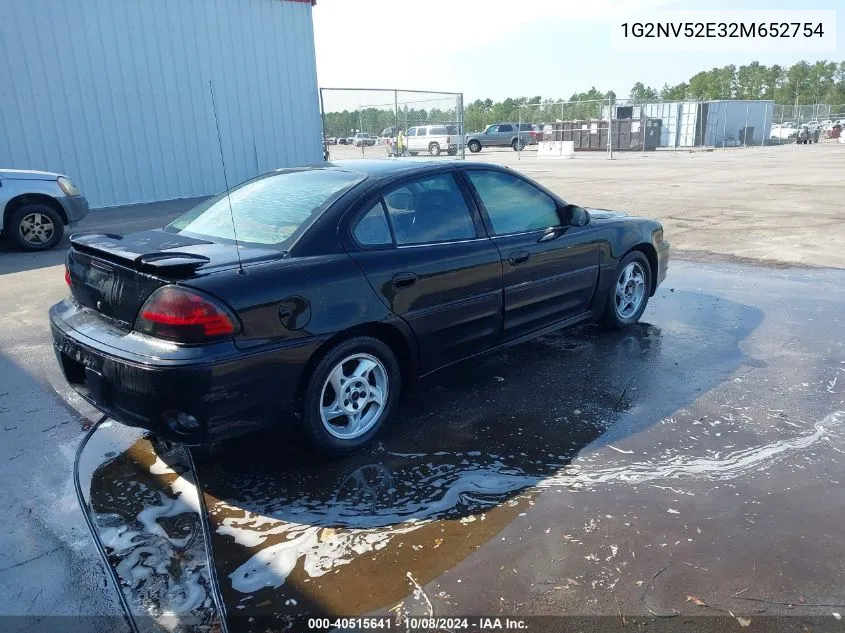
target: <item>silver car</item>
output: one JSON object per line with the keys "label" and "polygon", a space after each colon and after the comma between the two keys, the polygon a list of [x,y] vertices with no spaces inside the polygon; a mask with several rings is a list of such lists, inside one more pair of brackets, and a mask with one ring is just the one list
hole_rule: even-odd
{"label": "silver car", "polygon": [[49,250],[60,242],[64,233],[64,227],[80,220],[88,213],[89,207],[87,200],[67,176],[51,172],[7,169],[0,169],[0,208],[3,222],[0,226],[0,232],[8,236],[21,248],[32,251]]}

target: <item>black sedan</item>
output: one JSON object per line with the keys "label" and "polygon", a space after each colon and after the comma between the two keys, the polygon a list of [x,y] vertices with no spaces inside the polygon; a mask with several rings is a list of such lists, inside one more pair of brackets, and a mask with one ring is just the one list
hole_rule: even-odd
{"label": "black sedan", "polygon": [[194,445],[220,440],[253,429],[298,421],[319,449],[334,454],[350,453],[371,441],[396,407],[403,384],[453,363],[587,320],[617,329],[637,322],[666,273],[669,249],[659,222],[569,204],[535,182],[505,167],[480,163],[358,160],[268,173],[197,206],[162,229],[125,235],[91,234],[72,236],[64,273],[71,295],[49,310],[55,349],[67,381],[89,402],[119,422],[152,430],[159,438]]}

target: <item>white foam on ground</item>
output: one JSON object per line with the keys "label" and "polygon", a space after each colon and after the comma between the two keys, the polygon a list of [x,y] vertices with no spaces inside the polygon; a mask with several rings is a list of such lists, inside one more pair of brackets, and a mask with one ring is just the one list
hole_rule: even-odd
{"label": "white foam on ground", "polygon": [[[284,537],[283,541],[263,548],[230,574],[233,590],[249,594],[262,588],[281,586],[301,558],[304,570],[310,577],[318,577],[338,566],[348,564],[357,556],[384,548],[396,536],[414,531],[459,507],[497,506],[503,496],[522,490],[540,490],[558,487],[578,489],[607,484],[637,484],[661,480],[689,480],[726,481],[766,468],[797,451],[806,450],[827,436],[827,432],[845,422],[845,411],[835,411],[814,425],[811,432],[761,445],[727,453],[717,452],[705,457],[679,455],[589,469],[571,464],[546,477],[527,474],[498,460],[491,463],[463,462],[445,470],[442,464],[429,464],[431,475],[416,482],[416,487],[423,492],[423,498],[404,497],[383,511],[362,514],[349,504],[338,502],[286,510],[297,517],[295,523],[245,511],[222,502],[215,508],[226,513],[244,512],[242,517],[227,517],[217,529],[218,534],[231,536],[236,543],[249,547],[261,546],[269,537]],[[322,526],[329,528],[327,538],[320,538]],[[442,483],[438,488],[429,485],[435,481]]]}

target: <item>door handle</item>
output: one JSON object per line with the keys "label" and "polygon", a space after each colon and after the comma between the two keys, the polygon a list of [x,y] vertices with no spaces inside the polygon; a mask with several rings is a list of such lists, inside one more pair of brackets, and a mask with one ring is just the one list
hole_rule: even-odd
{"label": "door handle", "polygon": [[409,273],[401,273],[397,274],[393,277],[392,282],[393,286],[397,289],[409,287],[415,284],[417,280],[417,275],[413,273],[407,272]]}
{"label": "door handle", "polygon": [[511,265],[518,265],[525,262],[529,259],[530,255],[527,251],[519,251],[511,254],[510,255],[508,260]]}

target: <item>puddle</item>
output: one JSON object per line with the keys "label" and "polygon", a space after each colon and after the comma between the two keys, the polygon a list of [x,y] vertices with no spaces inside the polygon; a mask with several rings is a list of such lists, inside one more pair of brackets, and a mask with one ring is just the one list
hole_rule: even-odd
{"label": "puddle", "polygon": [[180,633],[221,630],[210,587],[209,572],[201,523],[199,499],[186,451],[178,449],[162,457],[157,456],[148,441],[132,430],[106,423],[93,434],[81,457],[80,473],[93,523],[132,612],[132,616],[140,630]]}
{"label": "puddle", "polygon": [[[253,436],[228,443],[211,453],[195,453],[220,588],[233,630],[303,630],[302,617],[397,612],[426,615],[439,600],[425,588],[472,558],[523,554],[544,539],[535,537],[531,544],[499,543],[501,533],[540,504],[554,510],[548,517],[566,517],[573,493],[590,491],[630,498],[639,484],[684,495],[686,483],[750,481],[793,459],[809,460],[833,438],[839,443],[845,412],[836,403],[820,415],[804,414],[800,404],[785,412],[763,406],[790,408],[782,401],[745,402],[746,394],[756,395],[747,373],[775,371],[743,353],[740,345],[761,321],[761,312],[740,304],[677,292],[678,303],[664,304],[662,326],[644,324],[620,334],[600,334],[591,327],[551,336],[439,374],[408,396],[395,423],[373,450],[341,460],[324,460],[294,439]],[[178,631],[180,626],[218,627],[199,521],[200,503],[185,453],[156,456],[142,437],[118,449],[103,450],[91,476],[91,501],[100,535],[134,609],[152,616],[158,629]],[[675,501],[660,510],[661,517],[679,518]],[[807,386],[794,397],[819,399]],[[622,555],[615,543],[608,551],[615,564]],[[562,507],[549,499],[567,499]],[[503,600],[516,597],[503,589]]]}

